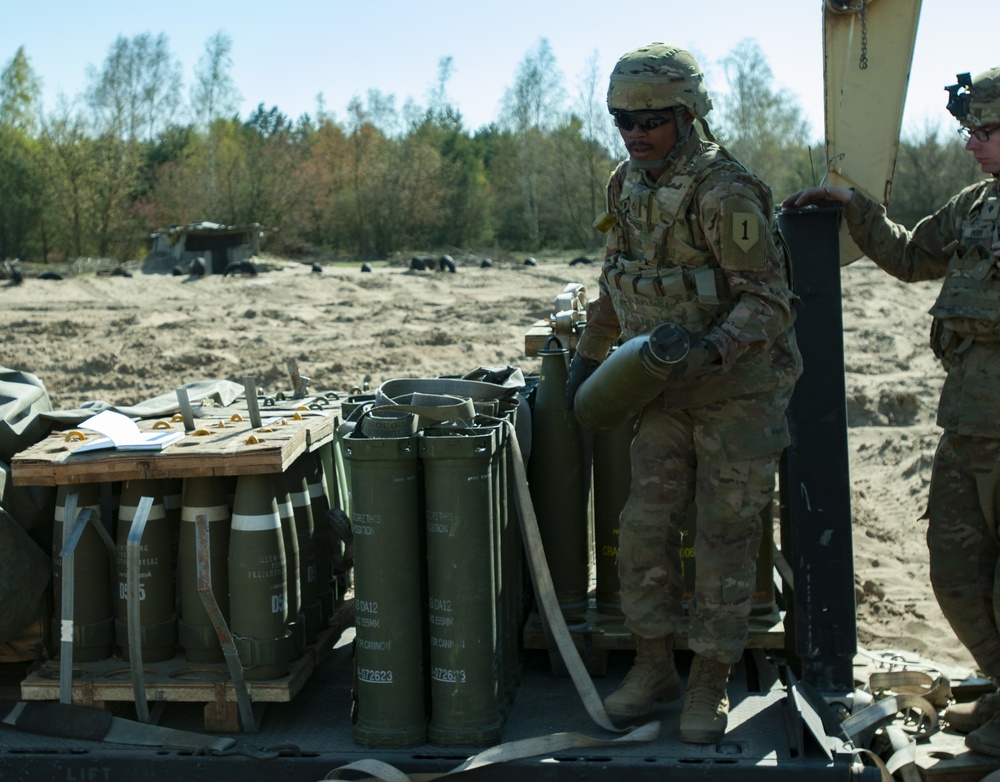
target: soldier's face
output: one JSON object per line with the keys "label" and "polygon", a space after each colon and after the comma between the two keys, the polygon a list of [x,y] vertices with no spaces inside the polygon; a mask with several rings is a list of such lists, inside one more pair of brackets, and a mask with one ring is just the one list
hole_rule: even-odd
{"label": "soldier's face", "polygon": [[1000,125],[995,125],[982,129],[986,131],[987,141],[982,141],[976,136],[981,134],[974,134],[970,136],[965,145],[965,149],[971,152],[984,173],[995,175],[1000,175]]}
{"label": "soldier's face", "polygon": [[[670,111],[657,114],[665,120],[654,128],[649,126],[654,123],[640,121],[630,122],[618,122],[618,129],[631,158],[638,160],[659,160],[667,157],[678,141],[678,130],[675,112]],[[640,118],[647,112],[636,112],[633,116]]]}

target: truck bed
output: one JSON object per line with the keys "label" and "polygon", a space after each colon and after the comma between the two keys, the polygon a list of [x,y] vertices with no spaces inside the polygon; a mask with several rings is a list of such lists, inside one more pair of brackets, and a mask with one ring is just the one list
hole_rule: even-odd
{"label": "truck bed", "polygon": [[[134,782],[212,782],[244,776],[257,782],[302,782],[323,779],[332,771],[356,760],[377,758],[407,773],[441,773],[449,771],[480,750],[429,745],[406,749],[365,749],[354,744],[351,733],[352,627],[336,640],[303,689],[290,702],[262,704],[258,733],[230,733],[237,745],[226,753],[209,756],[180,751],[42,736],[0,725],[0,778],[7,782],[101,782],[124,779]],[[571,750],[465,771],[475,779],[568,780],[716,779],[725,776],[743,782],[784,779],[847,780],[867,778],[874,768],[859,769],[839,743],[824,736],[817,716],[797,698],[790,699],[773,663],[761,650],[748,653],[734,669],[728,691],[732,705],[727,736],[719,745],[703,746],[680,743],[677,730],[681,701],[663,706],[636,724],[660,720],[659,738],[652,742]],[[546,651],[528,650],[524,674],[505,726],[503,743],[556,733],[576,732],[593,737],[615,738],[591,721],[569,677],[554,675]],[[202,704],[170,702],[159,712],[159,725],[193,731],[203,730]],[[609,652],[606,674],[593,680],[602,697],[614,689],[630,665],[632,653],[624,650]],[[679,670],[686,680],[691,653],[677,652]],[[2,697],[17,699],[16,676],[5,685]],[[134,713],[118,710],[117,716],[134,718]],[[345,772],[345,778],[359,778],[357,772]]]}

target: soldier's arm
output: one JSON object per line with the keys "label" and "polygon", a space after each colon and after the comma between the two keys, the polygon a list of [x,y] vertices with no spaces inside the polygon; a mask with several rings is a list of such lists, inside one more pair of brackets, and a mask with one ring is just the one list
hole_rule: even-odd
{"label": "soldier's arm", "polygon": [[844,217],[852,237],[860,249],[880,267],[898,279],[909,282],[941,278],[945,276],[953,250],[951,246],[958,237],[958,227],[955,222],[960,194],[935,213],[922,219],[911,232],[904,227],[888,219],[884,206],[856,191],[844,209]]}
{"label": "soldier's arm", "polygon": [[772,232],[773,218],[770,200],[754,184],[726,182],[712,187],[700,200],[700,217],[705,240],[721,266],[735,302],[722,323],[713,328],[705,338],[719,350],[724,366],[729,366],[745,353],[767,350],[776,338],[790,328],[794,320],[792,305],[794,296],[790,288],[784,250],[776,244]]}

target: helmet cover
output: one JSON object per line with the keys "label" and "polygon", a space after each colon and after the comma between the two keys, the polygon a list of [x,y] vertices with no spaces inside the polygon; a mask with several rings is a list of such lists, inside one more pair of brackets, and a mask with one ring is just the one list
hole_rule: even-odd
{"label": "helmet cover", "polygon": [[608,111],[654,111],[680,106],[687,107],[696,118],[704,118],[712,108],[712,100],[704,83],[704,76],[696,60],[687,50],[661,43],[653,43],[628,52],[619,59],[611,74],[607,99]]}

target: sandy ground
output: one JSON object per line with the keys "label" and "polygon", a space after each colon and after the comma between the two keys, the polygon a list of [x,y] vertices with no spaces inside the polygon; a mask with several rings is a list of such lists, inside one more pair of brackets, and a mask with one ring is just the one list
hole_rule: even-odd
{"label": "sandy ground", "polygon": [[[19,286],[0,283],[0,365],[34,373],[44,382],[56,409],[72,409],[91,399],[130,405],[196,380],[223,378],[237,381],[251,373],[268,392],[289,388],[286,360],[293,357],[314,391],[348,390],[370,380],[372,387],[391,378],[464,374],[480,366],[518,365],[527,373],[537,371],[539,358],[525,358],[525,331],[554,310],[555,298],[569,282],[584,283],[590,297],[596,296],[598,267],[539,257],[538,266],[524,266],[522,257],[482,269],[477,259],[457,259],[457,272],[415,272],[402,265],[377,267],[367,274],[356,265],[330,266],[315,274],[308,265],[272,260],[258,277],[184,277],[136,272],[132,277],[83,275],[56,281],[27,279]],[[863,260],[843,269],[845,343],[852,478],[859,645],[868,650],[893,649],[926,657],[958,673],[974,665],[943,619],[929,585],[923,516],[932,457],[939,433],[933,418],[944,375],[927,347],[928,315],[938,284],[903,285]]]}

